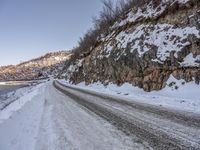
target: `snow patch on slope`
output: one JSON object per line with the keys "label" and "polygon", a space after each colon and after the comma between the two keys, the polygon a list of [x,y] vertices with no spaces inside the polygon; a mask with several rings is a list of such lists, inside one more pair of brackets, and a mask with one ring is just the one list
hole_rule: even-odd
{"label": "snow patch on slope", "polygon": [[199,66],[199,63],[196,62],[200,62],[200,55],[199,55],[195,57],[194,57],[192,53],[190,53],[190,54],[186,56],[181,64],[183,66]]}
{"label": "snow patch on slope", "polygon": [[152,1],[145,7],[145,10],[139,7],[137,10],[138,11],[131,11],[127,14],[126,19],[120,21],[115,23],[112,27],[113,28],[115,28],[123,26],[127,24],[128,23],[130,23],[138,21],[142,19],[153,18],[157,18],[155,17],[159,16],[166,10],[167,6],[171,4],[172,5],[176,2],[178,2],[180,4],[184,4],[188,2],[190,0],[162,0],[159,5],[155,8],[154,7]]}
{"label": "snow patch on slope", "polygon": [[141,8],[137,8],[139,9],[135,12],[132,11],[127,14],[127,18],[121,21],[114,24],[112,28],[114,28],[118,27],[123,26],[130,22],[134,22],[142,18],[147,18],[145,19],[155,17],[163,13],[166,8],[166,5],[161,5],[155,8],[153,8],[153,5],[151,1],[146,7],[145,11],[144,12]]}
{"label": "snow patch on slope", "polygon": [[[158,24],[156,25],[141,25],[137,27],[136,28],[133,32],[127,31],[123,31],[118,34],[115,39],[116,39],[117,47],[119,49],[126,49],[128,45],[132,45],[131,46],[130,52],[137,50],[138,53],[140,57],[145,53],[152,49],[152,45],[153,46],[157,48],[157,56],[158,60],[163,61],[164,61],[170,56],[170,52],[174,52],[175,57],[177,57],[177,53],[183,49],[186,46],[190,45],[190,43],[188,40],[188,36],[193,35],[197,37],[198,38],[200,38],[200,34],[196,27],[192,27],[178,28],[172,25],[168,24]],[[106,54],[106,57],[109,57],[111,53],[114,48],[110,43],[108,43],[104,50]]]}

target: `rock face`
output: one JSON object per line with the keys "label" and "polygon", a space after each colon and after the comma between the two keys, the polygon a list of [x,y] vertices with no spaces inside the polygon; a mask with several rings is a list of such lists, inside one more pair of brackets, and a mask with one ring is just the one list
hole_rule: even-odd
{"label": "rock face", "polygon": [[21,80],[31,80],[36,79],[47,78],[50,76],[55,76],[62,70],[65,63],[70,57],[71,56],[71,52],[59,51],[61,52],[49,53],[43,56],[14,66],[14,65],[0,67],[0,81]]}
{"label": "rock face", "polygon": [[74,61],[63,70],[63,75],[67,79],[76,84],[83,81],[87,84],[99,81],[105,84],[112,82],[120,85],[126,82],[130,83],[135,86],[142,88],[146,91],[159,90],[166,86],[166,82],[171,74],[178,79],[184,79],[188,82],[194,80],[199,84],[200,76],[200,0],[152,0],[144,6],[130,10],[130,11],[111,27],[111,32],[106,35],[102,35],[96,47],[92,49],[91,53],[79,59]]}

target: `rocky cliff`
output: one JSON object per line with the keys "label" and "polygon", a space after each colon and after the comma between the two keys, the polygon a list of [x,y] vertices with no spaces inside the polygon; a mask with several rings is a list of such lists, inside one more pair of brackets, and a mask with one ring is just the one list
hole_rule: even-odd
{"label": "rocky cliff", "polygon": [[28,61],[22,63],[17,65],[12,65],[0,67],[0,81],[17,80],[31,80],[36,79],[47,78],[51,76],[55,76],[62,70],[65,63],[70,57],[71,56],[71,52],[60,51],[60,52],[49,53],[41,57]]}
{"label": "rocky cliff", "polygon": [[171,74],[177,79],[183,79],[187,82],[194,80],[199,84],[200,76],[200,0],[150,0],[142,6],[131,9],[124,15],[110,28],[110,32],[107,34],[102,34],[98,40],[96,45],[91,49],[89,53],[83,55],[83,57],[74,60],[69,63],[62,72],[61,77],[68,79],[75,84],[84,81],[88,84],[90,83],[99,81],[105,84],[112,82],[120,85],[126,82],[130,83],[135,86],[142,88],[146,91],[159,90],[166,86],[166,82]]}

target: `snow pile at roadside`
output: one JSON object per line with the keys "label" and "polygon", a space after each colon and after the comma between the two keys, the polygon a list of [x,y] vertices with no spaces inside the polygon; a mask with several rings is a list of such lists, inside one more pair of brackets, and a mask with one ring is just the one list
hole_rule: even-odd
{"label": "snow pile at roadside", "polygon": [[0,85],[6,85],[6,82],[0,82]]}
{"label": "snow pile at roadside", "polygon": [[35,150],[35,145],[36,141],[37,141],[39,128],[43,111],[44,99],[44,84],[40,84],[32,89],[32,91],[11,104],[2,111],[0,113],[0,145],[0,150]]}
{"label": "snow pile at roadside", "polygon": [[103,84],[99,83],[89,84],[91,85],[86,86],[84,82],[81,83],[77,85],[72,85],[67,82],[63,80],[60,80],[61,83],[75,87],[86,89],[97,92],[102,93],[113,95],[129,101],[135,101],[143,103],[146,103],[162,107],[183,111],[193,112],[196,113],[200,113],[200,85],[198,85],[193,82],[186,83],[184,80],[179,80],[175,79],[172,75],[167,82],[167,87],[159,91],[146,92],[142,89],[135,87],[130,84],[126,83],[121,86],[118,86],[114,84],[110,83],[109,85],[105,86]]}
{"label": "snow pile at roadside", "polygon": [[13,113],[19,110],[29,101],[36,95],[38,94],[38,92],[39,88],[44,84],[41,84],[34,87],[28,87],[22,88],[10,93],[6,94],[7,98],[7,99],[1,101],[0,106],[0,107],[2,110],[0,112],[0,123],[1,123],[5,120],[11,117]]}
{"label": "snow pile at roadside", "polygon": [[27,93],[31,92],[33,87],[32,86],[28,86],[28,87],[21,88],[17,90],[15,90],[11,92],[4,94],[0,95],[0,110],[2,110],[10,104],[24,95],[29,94]]}

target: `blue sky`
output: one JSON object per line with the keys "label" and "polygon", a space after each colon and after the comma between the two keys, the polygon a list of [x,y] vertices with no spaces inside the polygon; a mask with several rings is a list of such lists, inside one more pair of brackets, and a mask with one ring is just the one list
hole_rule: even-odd
{"label": "blue sky", "polygon": [[70,49],[77,45],[77,42],[82,35],[92,26],[92,17],[97,16],[102,7],[101,0],[0,0],[0,65],[16,64],[22,61],[28,60],[39,56],[44,54],[48,52],[61,50],[66,49]]}

